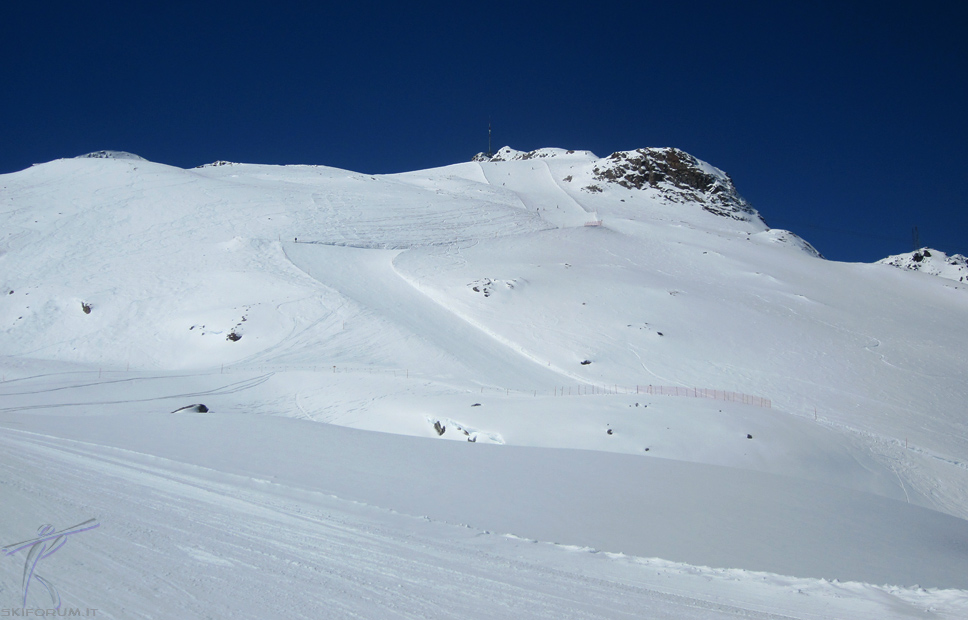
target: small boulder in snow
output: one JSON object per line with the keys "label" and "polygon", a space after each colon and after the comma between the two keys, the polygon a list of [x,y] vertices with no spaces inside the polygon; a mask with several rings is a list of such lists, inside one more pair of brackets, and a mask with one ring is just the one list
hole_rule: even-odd
{"label": "small boulder in snow", "polygon": [[178,408],[170,413],[188,412],[203,413],[208,413],[209,409],[206,405],[202,404],[194,404]]}

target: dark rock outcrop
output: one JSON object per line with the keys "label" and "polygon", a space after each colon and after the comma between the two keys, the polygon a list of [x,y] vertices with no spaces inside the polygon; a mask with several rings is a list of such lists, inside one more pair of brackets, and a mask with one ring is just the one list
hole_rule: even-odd
{"label": "dark rock outcrop", "polygon": [[593,168],[594,177],[601,181],[616,184],[627,189],[659,189],[665,198],[673,202],[696,202],[706,211],[715,215],[742,221],[751,221],[761,219],[755,209],[738,194],[729,176],[683,151],[673,148],[644,148],[631,151],[615,152]]}

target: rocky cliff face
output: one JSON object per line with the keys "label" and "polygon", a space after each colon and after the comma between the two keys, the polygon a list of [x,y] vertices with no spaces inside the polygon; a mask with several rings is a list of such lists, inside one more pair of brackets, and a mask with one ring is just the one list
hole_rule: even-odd
{"label": "rocky cliff face", "polygon": [[924,272],[960,282],[968,282],[968,260],[965,256],[958,254],[949,256],[938,250],[927,248],[922,248],[913,252],[896,255],[880,260],[877,264],[885,264],[908,270]]}
{"label": "rocky cliff face", "polygon": [[749,203],[738,194],[729,176],[722,171],[678,149],[672,148],[643,148],[638,150],[617,152],[595,164],[593,171],[596,180],[617,184],[627,189],[655,189],[660,191],[672,202],[695,202],[700,204],[704,210],[718,216],[744,221],[750,221],[759,216]]}

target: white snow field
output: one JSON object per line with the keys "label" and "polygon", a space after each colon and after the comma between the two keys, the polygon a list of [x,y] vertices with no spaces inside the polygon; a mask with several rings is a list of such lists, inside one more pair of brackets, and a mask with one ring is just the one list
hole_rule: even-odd
{"label": "white snow field", "polygon": [[[506,148],[468,163],[396,175],[368,175],[324,167],[218,163],[186,171],[110,150],[0,176],[0,562],[0,616],[77,614],[110,618],[968,618],[968,285],[944,272],[827,261],[794,233],[773,229],[738,195],[727,174],[676,149],[641,149],[600,159],[587,151],[547,149],[525,153]],[[56,532],[84,523],[98,527],[55,538]]]}

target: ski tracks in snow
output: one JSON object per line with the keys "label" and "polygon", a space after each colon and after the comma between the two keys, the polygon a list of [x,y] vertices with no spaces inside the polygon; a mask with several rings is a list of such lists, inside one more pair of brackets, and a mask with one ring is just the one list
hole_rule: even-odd
{"label": "ski tracks in snow", "polygon": [[[819,616],[777,614],[759,600],[736,601],[733,583],[730,598],[681,594],[675,584],[662,586],[677,574],[627,558],[616,560],[594,552],[584,553],[400,514],[322,494],[282,486],[270,480],[231,475],[130,451],[7,429],[0,432],[4,503],[28,501],[31,512],[69,519],[75,514],[98,518],[102,525],[96,533],[76,541],[46,568],[70,606],[96,608],[100,617],[204,617],[212,614],[240,618],[398,617],[403,618],[638,618],[746,618],[766,620]],[[0,578],[9,583],[19,566],[7,561],[0,571]],[[7,537],[19,535],[8,520],[0,530]],[[708,575],[694,581],[710,582]]]}
{"label": "ski tracks in snow", "polygon": [[[399,273],[393,266],[393,259],[399,251],[363,249],[312,244],[300,244],[288,249],[287,253],[296,265],[331,288],[413,336],[418,337],[448,358],[460,364],[468,382],[514,389],[530,389],[535,385],[557,385],[561,379],[560,374],[546,368],[503,341],[454,313],[452,309],[427,296],[419,287]],[[327,265],[340,265],[340,269],[331,269]],[[388,337],[385,333],[373,336]]]}
{"label": "ski tracks in snow", "polygon": [[[270,372],[240,380],[234,381],[209,389],[183,393],[166,393],[164,382],[184,376],[145,376],[95,382],[87,382],[74,385],[62,386],[45,390],[8,393],[3,396],[47,394],[53,392],[65,391],[68,398],[67,402],[46,402],[42,404],[28,404],[0,407],[0,414],[20,411],[95,406],[121,405],[179,399],[184,400],[207,396],[217,396],[239,393],[256,387],[269,380],[275,373]],[[89,389],[95,393],[103,392],[105,387],[119,388],[118,392],[134,389],[136,384],[146,383],[159,380],[159,385],[156,389],[160,391],[157,395],[143,398],[123,398],[107,400],[95,399],[83,399],[83,393]],[[138,386],[139,393],[145,387]],[[77,390],[79,394],[70,391]]]}
{"label": "ski tracks in snow", "polygon": [[[369,618],[639,618],[787,620],[850,617],[856,620],[922,616],[928,608],[932,617],[956,619],[968,606],[964,592],[893,588],[691,566],[533,541],[403,514],[275,482],[272,476],[254,477],[226,473],[129,450],[3,428],[0,432],[0,486],[5,514],[0,535],[16,540],[28,514],[58,521],[96,517],[103,526],[85,537],[78,537],[45,566],[45,575],[56,582],[67,606],[97,609],[98,617]],[[0,598],[16,593],[21,564],[0,561]]]}

